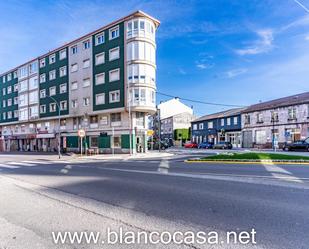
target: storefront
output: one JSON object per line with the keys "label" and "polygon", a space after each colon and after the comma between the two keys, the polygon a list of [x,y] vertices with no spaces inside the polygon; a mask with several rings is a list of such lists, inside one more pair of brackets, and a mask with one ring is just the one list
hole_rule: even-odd
{"label": "storefront", "polygon": [[57,150],[57,146],[58,144],[56,140],[56,137],[54,133],[40,133],[36,135],[37,143],[37,149],[38,151],[49,152],[55,151]]}

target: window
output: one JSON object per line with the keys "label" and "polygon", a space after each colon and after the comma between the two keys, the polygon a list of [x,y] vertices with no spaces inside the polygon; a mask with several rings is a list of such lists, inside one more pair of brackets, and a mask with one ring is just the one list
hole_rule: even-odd
{"label": "window", "polygon": [[40,105],[40,113],[46,113],[46,105]]}
{"label": "window", "polygon": [[119,26],[117,26],[115,27],[110,29],[109,32],[109,40],[115,39],[115,38],[119,37]]}
{"label": "window", "polygon": [[3,95],[4,97],[6,94],[6,88],[4,88],[2,89]]}
{"label": "window", "polygon": [[83,61],[83,68],[89,68],[90,66],[90,59],[87,59]]}
{"label": "window", "polygon": [[50,103],[49,107],[49,111],[52,112],[56,112],[56,103]]}
{"label": "window", "polygon": [[2,115],[3,116],[3,120],[6,120],[6,113],[4,111]]}
{"label": "window", "polygon": [[221,126],[224,126],[224,118],[222,118],[221,121]]}
{"label": "window", "polygon": [[95,84],[98,85],[106,83],[105,82],[105,73],[99,73],[101,74],[96,74],[95,77]]}
{"label": "window", "polygon": [[197,124],[193,124],[193,130],[197,130]]}
{"label": "window", "polygon": [[29,66],[29,73],[32,74],[37,73],[38,69],[38,65],[37,61],[32,62]]}
{"label": "window", "polygon": [[279,121],[279,117],[278,112],[272,111],[271,114],[271,122],[278,122]]}
{"label": "window", "polygon": [[202,122],[201,124],[200,122],[199,126],[199,130],[203,130],[204,127]]}
{"label": "window", "polygon": [[296,118],[296,108],[294,107],[292,107],[288,109],[288,120],[295,120]]}
{"label": "window", "polygon": [[38,87],[38,79],[35,75],[35,77],[33,77],[29,79],[29,90],[37,89]]}
{"label": "window", "polygon": [[67,101],[61,101],[60,104],[60,110],[67,110]]}
{"label": "window", "polygon": [[14,110],[14,118],[18,118],[18,110]]}
{"label": "window", "polygon": [[71,47],[71,54],[77,54],[78,50],[78,48],[76,44],[75,46]]}
{"label": "window", "polygon": [[18,98],[19,104],[18,102],[19,106],[24,106],[28,105],[28,99],[27,94],[21,94],[21,96],[20,94]]}
{"label": "window", "polygon": [[49,90],[49,96],[52,96],[56,95],[56,87],[54,86],[52,87],[50,87]]}
{"label": "window", "polygon": [[74,64],[72,64],[71,67],[71,71],[72,73],[78,71],[78,64],[76,63]]}
{"label": "window", "polygon": [[113,136],[112,143],[112,147],[115,148],[121,148],[121,137],[116,135],[117,136]]}
{"label": "window", "polygon": [[99,94],[96,94],[96,105],[106,104],[105,103],[105,94],[103,93]]}
{"label": "window", "polygon": [[46,61],[44,57],[42,60],[41,58],[39,64],[40,68],[42,68],[46,66]]}
{"label": "window", "polygon": [[59,70],[59,73],[60,77],[66,76],[67,74],[67,68],[65,65],[63,68],[62,66]]}
{"label": "window", "polygon": [[3,83],[7,82],[6,81],[6,76],[4,74],[3,79]]}
{"label": "window", "polygon": [[17,71],[14,71],[13,76],[14,79],[18,77],[18,75]]}
{"label": "window", "polygon": [[95,65],[99,65],[105,63],[105,53],[104,52],[102,53],[96,54],[95,57]]}
{"label": "window", "polygon": [[38,103],[39,100],[38,91],[32,91],[34,92],[30,92],[29,95],[29,104],[33,104]]}
{"label": "window", "polygon": [[12,92],[12,88],[13,87],[9,86],[7,88],[7,94],[13,93]]}
{"label": "window", "polygon": [[45,98],[46,96],[46,89],[42,89],[41,91],[40,89],[40,98]]}
{"label": "window", "polygon": [[117,48],[110,49],[109,52],[109,61],[111,61],[119,58],[120,57],[119,52],[120,51],[119,47],[115,47]]}
{"label": "window", "polygon": [[18,92],[18,84],[14,84],[14,92]]}
{"label": "window", "polygon": [[78,82],[76,81],[72,82],[71,83],[71,90],[75,90],[78,89]]}
{"label": "window", "polygon": [[63,83],[65,84],[61,84],[60,87],[60,94],[68,92],[67,91],[67,83]]}
{"label": "window", "polygon": [[233,118],[234,125],[237,125],[238,123],[238,118],[236,117]]}
{"label": "window", "polygon": [[245,124],[250,124],[251,119],[250,121],[250,115],[249,114],[245,114]]}
{"label": "window", "polygon": [[110,119],[111,117],[111,122],[121,122],[121,113],[111,113]]}
{"label": "window", "polygon": [[[19,70],[19,76],[20,78],[24,78],[28,76],[28,70],[27,66],[23,66],[25,67],[19,68],[18,72]],[[5,82],[5,81],[6,80],[2,81]]]}
{"label": "window", "polygon": [[56,59],[56,58],[55,54],[53,54],[49,56],[49,64],[51,64],[55,63]]}
{"label": "window", "polygon": [[10,72],[7,76],[7,80],[10,81],[12,78],[12,74]]}
{"label": "window", "polygon": [[28,89],[28,84],[27,80],[24,80],[20,82],[19,85],[19,92],[27,91]]}
{"label": "window", "polygon": [[90,137],[90,147],[98,147],[98,137]]}
{"label": "window", "polygon": [[41,74],[40,77],[40,83],[42,83],[46,82],[46,74],[44,73],[45,74]]}
{"label": "window", "polygon": [[83,99],[83,105],[85,106],[89,106],[90,102],[90,98],[88,97],[84,98]]}
{"label": "window", "polygon": [[213,129],[213,122],[208,122],[208,129]]}
{"label": "window", "polygon": [[12,99],[8,99],[7,102],[7,106],[9,106],[7,107],[12,106]]}
{"label": "window", "polygon": [[118,90],[114,91],[113,91],[109,93],[109,103],[113,103],[121,101],[120,100],[120,91]]}
{"label": "window", "polygon": [[18,97],[14,97],[14,105],[18,105]]}
{"label": "window", "polygon": [[227,118],[227,125],[230,126],[231,124],[231,118]]}
{"label": "window", "polygon": [[31,106],[29,109],[29,114],[31,118],[37,118],[38,116],[38,114],[39,110],[37,109],[39,109],[38,106]]}
{"label": "window", "polygon": [[60,121],[60,125],[61,127],[65,127],[66,125],[66,119],[61,119]]}
{"label": "window", "polygon": [[117,69],[109,71],[109,82],[111,82],[116,81],[120,79],[120,69]]}
{"label": "window", "polygon": [[83,79],[83,87],[89,87],[90,85],[90,78],[85,78],[87,79]]}
{"label": "window", "polygon": [[52,80],[56,79],[56,70],[53,70],[49,72],[49,80]]}
{"label": "window", "polygon": [[88,41],[84,41],[83,44],[83,48],[85,49],[89,49],[90,47],[90,40],[86,40]]}
{"label": "window", "polygon": [[95,38],[95,45],[99,45],[103,43],[104,43],[105,39],[104,38],[104,32],[101,33],[96,35]]}
{"label": "window", "polygon": [[60,60],[65,59],[67,56],[66,49],[64,49],[59,52],[59,56]]}
{"label": "window", "polygon": [[263,117],[262,113],[257,113],[257,123],[263,123]]}
{"label": "window", "polygon": [[77,99],[73,99],[71,102],[72,109],[73,108],[77,108],[78,104],[78,103]]}

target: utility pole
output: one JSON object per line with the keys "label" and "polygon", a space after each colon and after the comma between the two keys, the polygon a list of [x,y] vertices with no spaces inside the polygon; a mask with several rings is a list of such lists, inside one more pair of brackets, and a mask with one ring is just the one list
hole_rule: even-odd
{"label": "utility pole", "polygon": [[129,120],[129,145],[130,157],[132,154],[132,124],[131,109],[131,95],[129,90],[129,86],[127,87],[128,99],[128,104]]}

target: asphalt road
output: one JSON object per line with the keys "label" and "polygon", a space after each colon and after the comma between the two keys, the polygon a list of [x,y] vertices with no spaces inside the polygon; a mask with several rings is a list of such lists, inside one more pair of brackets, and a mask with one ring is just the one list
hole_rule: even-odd
{"label": "asphalt road", "polygon": [[[186,248],[255,248],[280,249],[299,248],[308,249],[309,239],[309,166],[275,165],[187,164],[179,157],[157,160],[95,161],[51,161],[46,160],[30,161],[22,161],[0,160],[0,248],[32,248]],[[217,231],[221,239],[227,231],[250,231],[253,227],[256,231],[256,245],[250,244],[246,245],[219,243],[219,245],[197,244],[192,246],[171,244],[167,246],[162,244],[154,245],[134,244],[130,245],[74,244],[57,245],[52,242],[51,232],[56,231],[98,231],[103,233],[102,238],[106,238],[105,232],[108,227],[116,231],[121,227],[129,231],[176,231]]]}

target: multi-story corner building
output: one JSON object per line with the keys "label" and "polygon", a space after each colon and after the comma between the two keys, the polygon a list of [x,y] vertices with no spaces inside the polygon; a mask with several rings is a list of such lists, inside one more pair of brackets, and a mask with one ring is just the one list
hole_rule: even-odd
{"label": "multi-story corner building", "polygon": [[277,141],[280,148],[286,142],[292,142],[298,140],[307,138],[309,135],[309,92],[286,97],[265,102],[256,104],[249,107],[242,112],[242,123],[243,143],[243,147],[247,147],[272,148],[274,141]]}
{"label": "multi-story corner building", "polygon": [[236,109],[225,110],[227,111],[219,112],[214,114],[206,115],[194,120],[191,122],[192,132],[192,140],[197,143],[206,142],[216,143],[225,141],[232,143],[233,147],[241,147],[242,142],[241,139],[241,112],[244,108],[234,108]]}
{"label": "multi-story corner building", "polygon": [[161,134],[160,135],[161,140],[169,140],[170,143],[173,144],[173,140],[175,139],[174,134],[175,129],[187,129],[191,127],[191,122],[195,117],[193,114],[193,109],[180,101],[179,98],[174,98],[165,102],[161,102],[158,106],[158,114],[160,122],[159,123],[159,131],[156,132]]}
{"label": "multi-story corner building", "polygon": [[146,116],[156,111],[155,99],[156,83],[156,31],[159,25],[159,21],[139,10],[131,14],[36,58],[26,63],[0,75],[1,101],[1,111],[0,124],[2,132],[3,149],[8,150],[26,150],[53,151],[57,149],[58,134],[61,133],[61,147],[68,151],[77,151],[81,145],[76,131],[82,128],[86,131],[86,143],[89,148],[97,148],[102,152],[129,152],[130,146],[134,152],[138,147],[142,151],[146,150],[146,135],[147,127]]}

